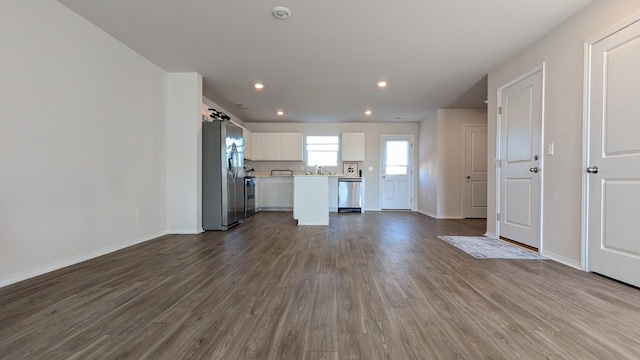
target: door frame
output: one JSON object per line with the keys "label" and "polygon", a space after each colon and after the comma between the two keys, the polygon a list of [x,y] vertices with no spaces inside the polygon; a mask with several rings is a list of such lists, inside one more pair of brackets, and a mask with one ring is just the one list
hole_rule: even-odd
{"label": "door frame", "polygon": [[[584,42],[583,110],[583,129],[582,170],[590,166],[589,150],[590,146],[590,136],[591,132],[590,125],[591,116],[590,111],[591,103],[589,102],[591,89],[591,57],[593,45],[603,40],[617,32],[639,21],[640,21],[640,14],[636,14],[609,28],[595,36],[590,38]],[[580,269],[584,271],[589,271],[588,262],[588,247],[589,241],[588,237],[589,215],[588,209],[590,200],[589,193],[590,178],[588,173],[583,170],[582,177],[581,232],[581,260]]]}
{"label": "door frame", "polygon": [[[538,217],[538,241],[539,245],[538,252],[542,255],[544,246],[543,236],[544,224],[544,168],[545,156],[543,152],[544,147],[545,111],[546,63],[542,62],[541,64],[501,86],[497,90],[497,110],[501,107],[502,92],[511,86],[537,73],[541,75],[542,98],[541,105],[541,117],[539,146],[540,168],[542,171],[540,178],[539,200],[540,202]],[[501,163],[500,161],[502,154],[501,144],[502,116],[498,110],[496,117],[496,158],[494,159],[496,171],[495,173],[496,199],[496,213],[502,213],[501,201],[500,197],[501,191]],[[500,219],[496,216],[495,225],[496,233],[496,237],[500,238]]]}
{"label": "door frame", "polygon": [[416,177],[417,173],[415,170],[417,165],[416,162],[416,153],[417,147],[415,144],[415,138],[413,134],[380,134],[379,161],[379,170],[378,174],[379,188],[379,210],[382,211],[383,193],[383,185],[382,187],[383,180],[382,176],[383,176],[384,153],[385,139],[392,138],[408,138],[411,145],[411,149],[409,153],[410,158],[408,162],[411,164],[411,174],[409,175],[412,183],[411,186],[411,211],[416,211],[417,207],[417,201],[416,197],[417,191],[417,184]]}

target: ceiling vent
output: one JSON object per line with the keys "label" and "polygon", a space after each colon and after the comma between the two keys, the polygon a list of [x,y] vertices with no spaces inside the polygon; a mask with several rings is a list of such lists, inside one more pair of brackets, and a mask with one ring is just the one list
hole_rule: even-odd
{"label": "ceiling vent", "polygon": [[279,19],[285,19],[290,18],[292,14],[290,9],[286,7],[279,6],[272,8],[272,12],[273,16]]}

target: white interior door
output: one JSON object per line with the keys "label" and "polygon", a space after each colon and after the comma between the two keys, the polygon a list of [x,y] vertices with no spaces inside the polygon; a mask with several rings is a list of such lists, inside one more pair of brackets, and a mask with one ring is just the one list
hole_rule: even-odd
{"label": "white interior door", "polygon": [[465,126],[465,180],[464,203],[464,214],[465,218],[486,218],[487,212],[487,126]]}
{"label": "white interior door", "polygon": [[542,120],[542,79],[543,75],[542,69],[500,90],[499,155],[499,197],[500,201],[499,218],[499,235],[539,249],[541,187],[540,174],[540,155]]}
{"label": "white interior door", "polygon": [[637,22],[591,45],[589,93],[589,113],[588,189],[588,217],[587,236],[588,269],[640,287],[640,222],[638,218],[640,210],[640,103],[637,98],[640,91],[640,22]]}
{"label": "white interior door", "polygon": [[412,137],[406,136],[382,136],[382,177],[381,182],[382,194],[381,209],[412,209],[412,171],[411,167],[412,151]]}

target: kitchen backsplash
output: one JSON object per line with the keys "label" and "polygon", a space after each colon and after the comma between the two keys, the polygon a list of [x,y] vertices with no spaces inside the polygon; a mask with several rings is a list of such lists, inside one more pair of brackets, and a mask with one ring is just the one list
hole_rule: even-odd
{"label": "kitchen backsplash", "polygon": [[[282,162],[260,161],[253,161],[245,160],[245,164],[252,166],[256,172],[263,173],[270,173],[271,170],[292,170],[294,174],[302,174],[306,171],[315,171],[315,166],[305,166],[303,162]],[[324,167],[327,173],[331,172],[342,173],[342,162],[337,166],[328,166]]]}

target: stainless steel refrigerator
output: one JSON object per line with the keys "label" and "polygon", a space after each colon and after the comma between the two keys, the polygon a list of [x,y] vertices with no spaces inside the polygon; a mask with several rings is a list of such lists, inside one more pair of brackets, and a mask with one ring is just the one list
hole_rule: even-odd
{"label": "stainless steel refrigerator", "polygon": [[236,225],[244,219],[244,145],[242,129],[230,123],[222,121],[215,121],[211,122],[203,122],[202,131],[202,213],[202,224],[204,230],[227,230],[231,227]]}

